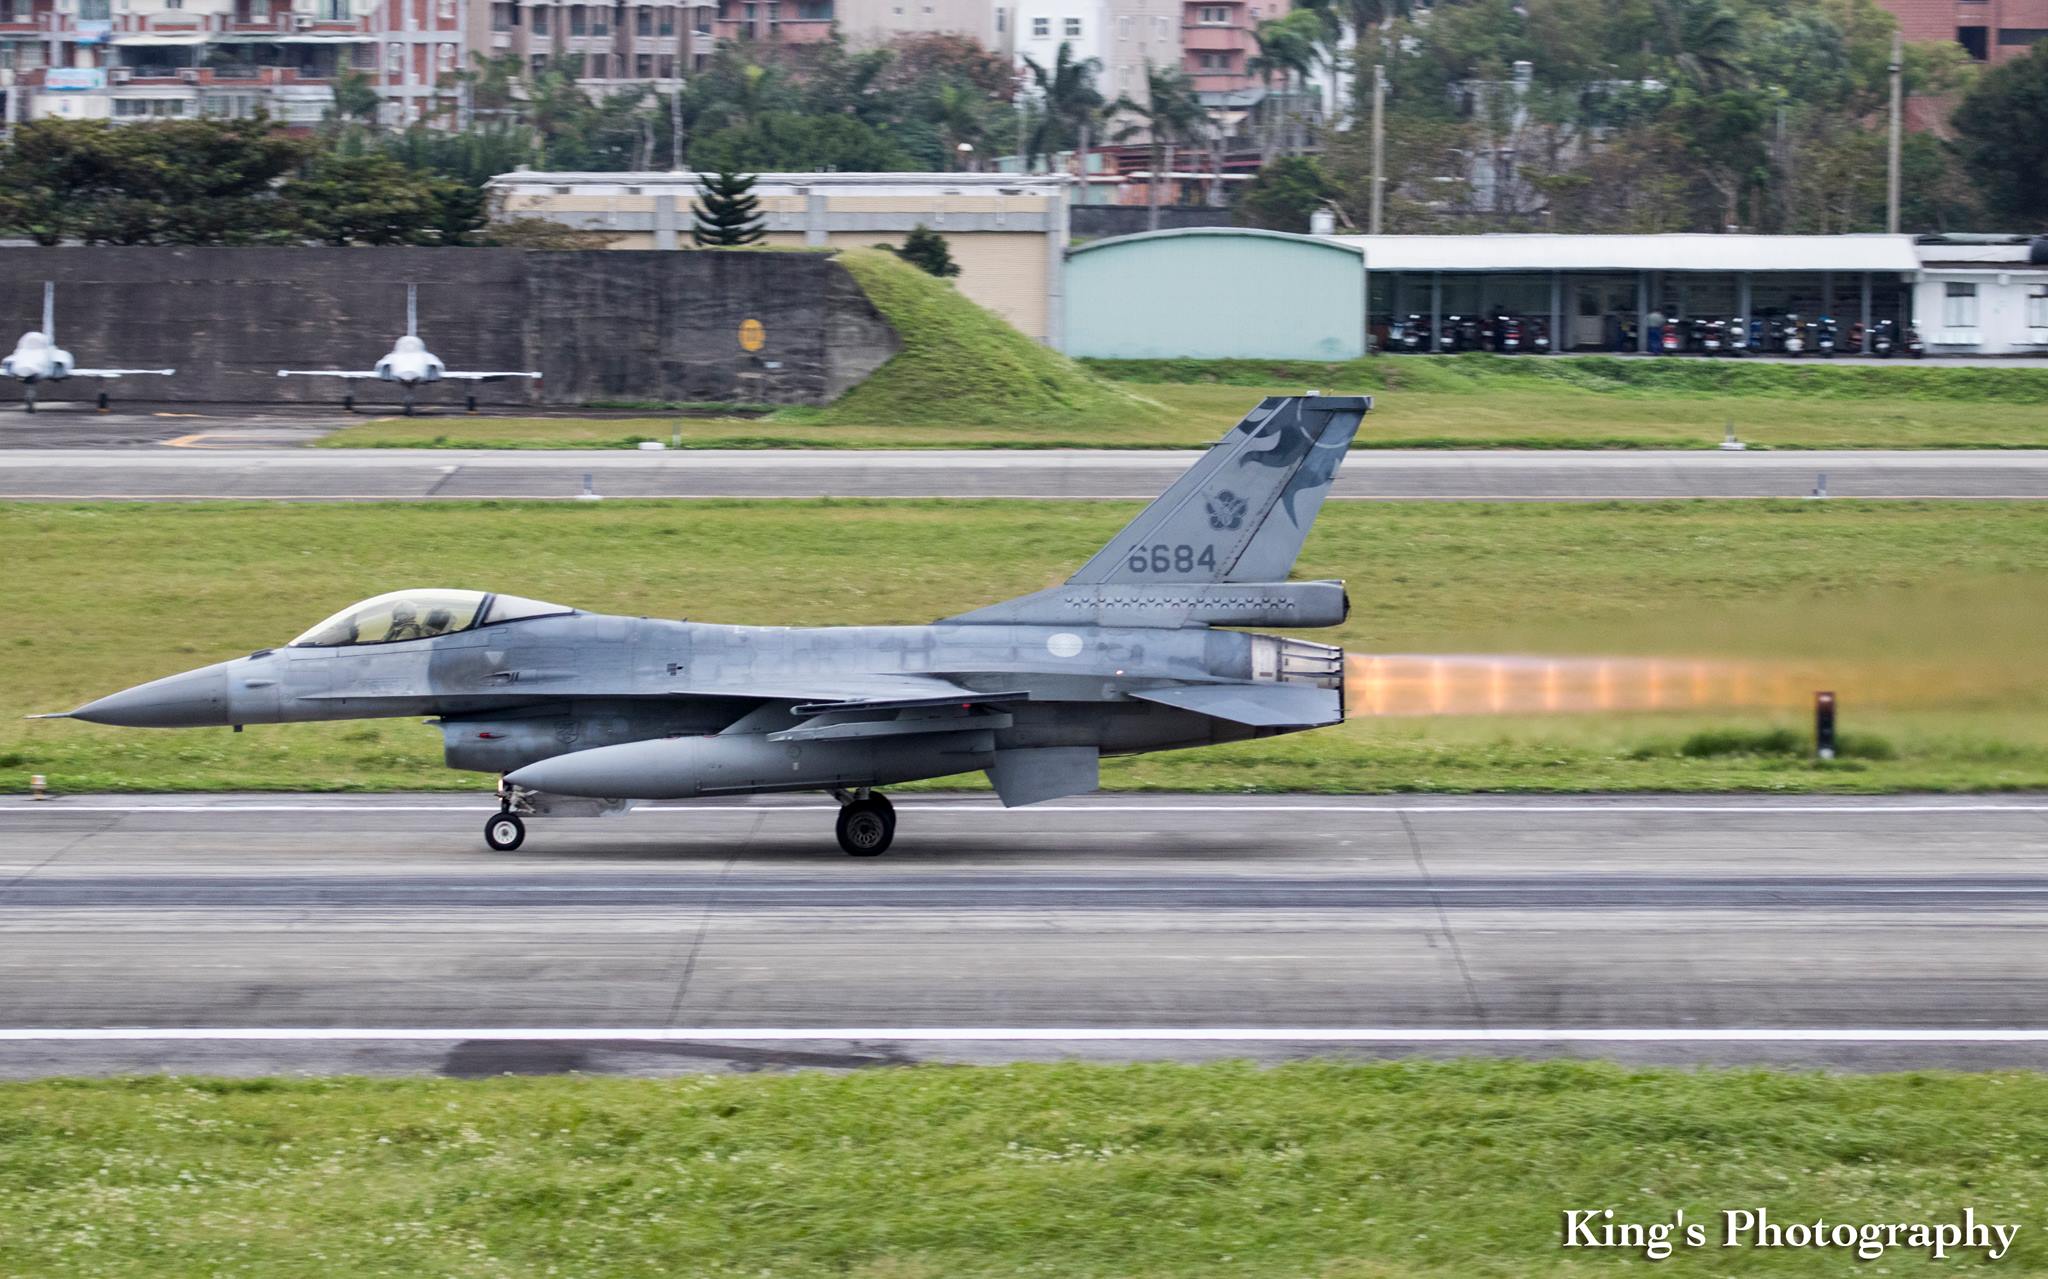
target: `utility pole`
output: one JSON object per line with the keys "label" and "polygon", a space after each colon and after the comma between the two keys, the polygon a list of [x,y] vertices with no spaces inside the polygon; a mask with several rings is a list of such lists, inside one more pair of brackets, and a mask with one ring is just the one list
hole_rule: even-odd
{"label": "utility pole", "polygon": [[1890,100],[1886,231],[1895,235],[1899,229],[1902,110],[1902,76],[1903,64],[1902,35],[1895,30],[1893,38],[1890,65]]}
{"label": "utility pole", "polygon": [[1384,123],[1385,77],[1383,64],[1375,64],[1374,71],[1372,111],[1372,166],[1369,234],[1376,235],[1381,234],[1384,199]]}

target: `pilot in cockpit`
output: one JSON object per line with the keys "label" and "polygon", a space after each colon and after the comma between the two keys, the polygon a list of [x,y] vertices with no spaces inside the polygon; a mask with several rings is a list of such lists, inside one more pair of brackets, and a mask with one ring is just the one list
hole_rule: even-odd
{"label": "pilot in cockpit", "polygon": [[401,601],[392,606],[391,625],[386,637],[387,641],[398,641],[422,638],[435,633],[416,622],[416,609],[410,601]]}

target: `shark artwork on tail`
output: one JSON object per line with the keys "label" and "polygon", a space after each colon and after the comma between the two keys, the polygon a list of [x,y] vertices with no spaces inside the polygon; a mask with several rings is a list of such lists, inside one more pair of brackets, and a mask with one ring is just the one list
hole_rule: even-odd
{"label": "shark artwork on tail", "polygon": [[1336,724],[1343,719],[1343,651],[1325,644],[1222,627],[1335,627],[1349,612],[1342,582],[1287,580],[1371,399],[1313,395],[1268,397],[1062,585],[918,626],[754,627],[603,615],[508,594],[441,588],[398,589],[344,609],[286,645],[139,685],[53,717],[132,727],[195,727],[430,715],[443,734],[448,766],[500,775],[497,811],[488,816],[484,838],[494,850],[519,847],[527,819],[619,813],[633,802],[821,790],[839,799],[838,841],[849,855],[878,855],[892,844],[896,814],[877,787],[984,770],[1004,805],[1028,804],[1095,790],[1100,758],[1240,741]]}

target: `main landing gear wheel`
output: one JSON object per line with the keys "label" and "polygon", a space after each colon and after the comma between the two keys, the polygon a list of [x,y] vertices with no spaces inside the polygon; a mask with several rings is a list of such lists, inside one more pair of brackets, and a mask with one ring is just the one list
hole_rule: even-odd
{"label": "main landing gear wheel", "polygon": [[521,844],[525,836],[525,827],[520,817],[510,812],[502,812],[492,816],[486,824],[485,839],[490,848],[495,851],[506,852],[516,850]]}
{"label": "main landing gear wheel", "polygon": [[110,408],[110,396],[108,392],[103,390],[98,393],[97,400],[97,411],[103,414],[109,412]]}
{"label": "main landing gear wheel", "polygon": [[344,411],[351,414],[355,412],[355,397],[351,394],[345,394],[343,402]]}
{"label": "main landing gear wheel", "polygon": [[881,855],[892,843],[896,823],[893,806],[887,798],[878,794],[843,803],[837,819],[836,832],[839,844],[848,855],[865,857]]}

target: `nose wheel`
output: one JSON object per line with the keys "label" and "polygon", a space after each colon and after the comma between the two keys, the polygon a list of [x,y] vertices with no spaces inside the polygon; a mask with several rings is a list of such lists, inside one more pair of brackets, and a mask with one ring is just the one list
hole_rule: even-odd
{"label": "nose wheel", "polygon": [[896,822],[893,806],[886,797],[878,794],[866,793],[856,798],[844,800],[837,819],[836,832],[840,846],[847,855],[864,857],[879,856],[892,844]]}
{"label": "nose wheel", "polygon": [[525,836],[524,823],[518,815],[507,811],[493,815],[486,824],[485,837],[488,846],[495,851],[505,852],[516,850],[522,843]]}

